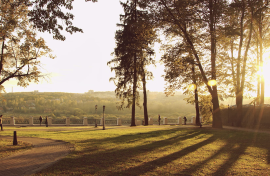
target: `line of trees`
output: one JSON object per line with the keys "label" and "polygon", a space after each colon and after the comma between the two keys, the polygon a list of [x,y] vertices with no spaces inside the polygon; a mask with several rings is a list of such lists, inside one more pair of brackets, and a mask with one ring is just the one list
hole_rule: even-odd
{"label": "line of trees", "polygon": [[[168,85],[165,92],[169,95],[179,88],[183,89],[194,98],[188,98],[188,102],[195,103],[197,125],[199,125],[199,107],[204,110],[205,101],[211,99],[212,107],[208,110],[212,112],[213,124],[213,128],[222,128],[222,122],[220,114],[220,106],[219,101],[229,97],[236,97],[237,113],[237,126],[241,126],[243,118],[242,111],[243,97],[251,91],[257,91],[257,97],[254,101],[259,105],[264,105],[264,80],[262,76],[256,76],[259,69],[263,67],[264,60],[263,53],[269,46],[269,27],[268,23],[269,15],[269,4],[268,0],[175,0],[132,0],[122,4],[125,10],[122,29],[116,33],[116,37],[117,45],[115,49],[113,62],[116,67],[111,67],[114,72],[117,69],[127,70],[128,74],[122,72],[113,78],[117,87],[116,91],[120,96],[119,91],[127,93],[126,100],[135,108],[136,91],[140,83],[145,81],[137,79],[138,75],[137,71],[140,66],[139,62],[145,58],[141,54],[149,46],[158,39],[149,40],[149,35],[140,35],[145,30],[140,20],[144,19],[153,31],[159,30],[162,35],[170,42],[165,42],[162,47],[165,51],[162,59],[165,65],[165,73],[164,77]],[[128,49],[117,51],[121,47],[119,44],[119,32],[124,32],[127,30],[128,34],[124,37],[120,39]],[[128,77],[130,78],[128,84],[134,84],[126,89],[119,86],[119,79],[126,81]],[[143,42],[147,45],[143,48],[137,44],[138,41]],[[257,90],[252,85],[257,78]],[[130,56],[126,57],[120,57],[119,53]],[[143,12],[146,17],[137,14]],[[126,86],[126,82],[122,85]]]}
{"label": "line of trees", "polygon": [[[154,52],[152,46],[157,40],[157,32],[164,35],[169,43],[163,43],[164,53],[162,59],[165,64],[165,79],[168,84],[166,94],[173,94],[175,89],[182,88],[194,98],[187,101],[195,104],[197,115],[196,121],[199,126],[199,107],[205,110],[203,100],[211,99],[212,107],[208,110],[212,111],[213,127],[222,128],[219,101],[230,96],[236,97],[237,113],[237,126],[241,126],[243,118],[242,111],[243,98],[249,91],[257,91],[257,98],[253,101],[260,105],[264,105],[264,78],[255,74],[264,64],[263,54],[269,44],[269,4],[268,0],[143,0],[128,0],[121,3],[125,14],[120,15],[121,29],[116,32],[116,47],[113,54],[115,58],[108,63],[116,75],[113,79],[117,87],[115,91],[117,96],[123,100],[118,108],[132,107],[132,121],[131,126],[135,126],[135,104],[139,105],[139,98],[138,89],[143,86],[144,94],[144,103],[145,121],[147,125],[147,108],[146,81],[153,76],[147,69],[147,65],[154,64],[153,56]],[[65,40],[65,36],[60,33],[64,28],[68,33],[83,32],[81,29],[72,25],[73,16],[70,12],[64,13],[62,9],[72,10],[72,1],[42,0],[37,1],[25,0],[1,0],[0,39],[1,43],[0,58],[0,86],[9,79],[17,78],[19,86],[27,86],[30,81],[38,82],[39,78],[45,77],[41,73],[39,68],[40,62],[38,58],[45,55],[53,58],[50,54],[50,50],[43,39],[36,39],[35,29],[43,32],[47,31],[53,34],[53,38],[59,40]],[[257,81],[257,89],[252,86],[254,81]]]}
{"label": "line of trees", "polygon": [[[84,117],[93,116],[101,117],[99,116],[102,115],[102,106],[106,104],[106,110],[105,112],[107,117],[111,117],[113,115],[117,116],[118,115],[125,118],[130,117],[130,113],[128,109],[124,109],[123,111],[118,111],[117,106],[119,99],[115,97],[114,92],[97,92],[90,94],[86,93],[82,94],[69,93],[53,92],[36,93],[34,92],[23,92],[21,93],[8,93],[0,95],[0,109],[2,114],[6,117],[12,115],[16,117],[21,116],[50,116],[54,118],[69,117],[76,117],[80,118]],[[192,106],[188,104],[183,100],[186,96],[178,94],[174,97],[165,97],[163,93],[159,92],[151,92],[148,94],[148,98],[151,102],[148,107],[149,111],[150,117],[157,118],[159,113],[163,117],[167,117],[176,118],[180,116],[186,115],[188,118],[194,115]],[[136,118],[142,117],[144,113],[144,109],[136,109]],[[95,105],[97,105],[97,113],[95,110]],[[140,93],[141,97],[143,94],[141,91]],[[177,107],[181,104],[181,108]],[[142,100],[138,102],[141,104]]]}

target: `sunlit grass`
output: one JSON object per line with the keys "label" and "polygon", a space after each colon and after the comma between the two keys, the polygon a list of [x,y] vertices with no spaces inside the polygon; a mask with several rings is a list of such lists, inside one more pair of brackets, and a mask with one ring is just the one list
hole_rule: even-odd
{"label": "sunlit grass", "polygon": [[16,153],[21,152],[28,149],[31,149],[32,145],[28,143],[22,142],[19,141],[17,145],[13,145],[13,141],[12,140],[8,140],[0,139],[0,159],[4,157],[6,157],[12,155]]}
{"label": "sunlit grass", "polygon": [[[30,130],[25,129],[17,132],[19,136],[32,136],[44,138],[48,138],[67,141],[75,145],[75,151],[59,162],[35,175],[182,175],[270,175],[270,151],[270,135],[257,133],[199,128],[190,129],[166,127],[133,127],[120,127],[106,129],[90,127],[65,131],[53,131],[61,128],[55,127],[48,127],[52,131]],[[12,131],[5,130],[3,135],[12,135]],[[46,130],[43,126],[41,129]]]}

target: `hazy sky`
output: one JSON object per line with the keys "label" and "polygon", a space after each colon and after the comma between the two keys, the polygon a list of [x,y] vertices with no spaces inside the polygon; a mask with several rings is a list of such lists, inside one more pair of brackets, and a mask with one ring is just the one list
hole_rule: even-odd
{"label": "hazy sky", "polygon": [[[61,41],[53,40],[52,35],[45,33],[39,34],[47,41],[47,45],[53,50],[53,54],[58,57],[54,60],[47,58],[42,59],[44,73],[49,75],[47,80],[43,80],[38,84],[31,83],[27,88],[18,87],[16,81],[12,80],[4,84],[7,92],[11,92],[13,87],[13,92],[18,92],[39,90],[41,92],[64,92],[83,93],[89,90],[100,91],[114,91],[116,87],[113,82],[109,82],[109,78],[114,76],[114,72],[111,72],[107,62],[113,58],[111,55],[115,47],[115,43],[114,36],[117,29],[116,24],[119,23],[119,15],[123,14],[123,10],[118,0],[101,0],[97,3],[87,2],[83,0],[75,0],[73,3],[74,8],[71,12],[76,16],[73,21],[74,25],[83,29],[84,33],[76,33],[72,35],[65,33],[66,39],[65,41]],[[154,80],[148,81],[147,89],[151,91],[163,91],[165,82],[161,76],[163,73],[164,68],[162,64],[157,63],[155,69],[154,67],[150,68],[154,75]],[[266,75],[266,96],[270,96],[270,84],[270,78],[268,75],[270,74],[269,63],[265,67],[264,73]],[[156,60],[160,60],[160,54],[158,48],[156,51]],[[269,53],[266,53],[265,57],[269,60]]]}
{"label": "hazy sky", "polygon": [[[49,75],[49,79],[41,81],[37,84],[32,83],[26,88],[19,87],[14,79],[4,84],[6,92],[11,92],[13,87],[13,92],[31,91],[38,90],[41,92],[68,92],[81,93],[89,91],[87,90],[102,91],[114,91],[115,87],[114,82],[109,82],[109,78],[114,76],[114,72],[111,72],[107,62],[114,58],[110,55],[114,51],[115,43],[114,36],[117,29],[116,23],[119,23],[119,15],[124,12],[118,0],[100,0],[98,3],[86,2],[82,0],[76,0],[73,4],[73,8],[72,12],[75,16],[73,23],[74,25],[83,29],[84,33],[76,33],[72,35],[65,33],[66,39],[65,41],[61,41],[53,40],[52,35],[45,33],[40,34],[46,41],[48,46],[53,50],[53,54],[57,56],[56,59],[44,58],[40,60],[43,62],[44,73]],[[163,66],[157,63],[157,67],[152,69],[155,79],[148,82],[147,87],[150,91],[164,91],[164,82],[161,76],[163,73]],[[156,59],[159,60],[160,56],[159,51],[157,51]]]}

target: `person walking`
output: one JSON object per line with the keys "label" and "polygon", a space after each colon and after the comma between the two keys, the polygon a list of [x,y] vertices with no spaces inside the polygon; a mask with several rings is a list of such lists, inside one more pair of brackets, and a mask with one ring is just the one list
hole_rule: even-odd
{"label": "person walking", "polygon": [[40,123],[40,127],[42,122],[42,117],[40,115],[39,119]]}
{"label": "person walking", "polygon": [[2,119],[2,115],[0,115],[0,121],[1,131],[3,131]]}
{"label": "person walking", "polygon": [[48,119],[47,115],[45,121],[46,127],[48,127]]}
{"label": "person walking", "polygon": [[186,125],[187,118],[184,116],[183,120],[184,118],[184,125]]}

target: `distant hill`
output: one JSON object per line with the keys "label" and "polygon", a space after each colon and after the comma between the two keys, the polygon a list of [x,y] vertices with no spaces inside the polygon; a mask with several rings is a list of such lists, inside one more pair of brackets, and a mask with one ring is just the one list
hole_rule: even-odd
{"label": "distant hill", "polygon": [[[116,108],[118,100],[112,90],[107,92],[74,93],[52,92],[30,92],[8,93],[2,93],[0,98],[0,112],[5,115],[24,116],[36,116],[43,115],[51,116],[55,118],[74,117],[78,117],[98,115],[102,114],[102,106],[105,105],[106,109],[105,111],[108,116],[116,117],[117,116],[123,116],[130,119],[131,109],[125,109],[120,111]],[[193,116],[195,113],[194,106],[186,103],[183,99],[187,96],[177,93],[173,96],[166,97],[164,93],[160,92],[148,92],[148,108],[149,116],[157,117],[159,113],[162,117],[167,116],[171,116],[176,117],[185,115],[186,116]],[[136,116],[143,118],[143,109],[136,106]],[[142,108],[142,101],[143,97],[141,92],[140,104]],[[98,105],[97,112],[95,110],[95,105]]]}

